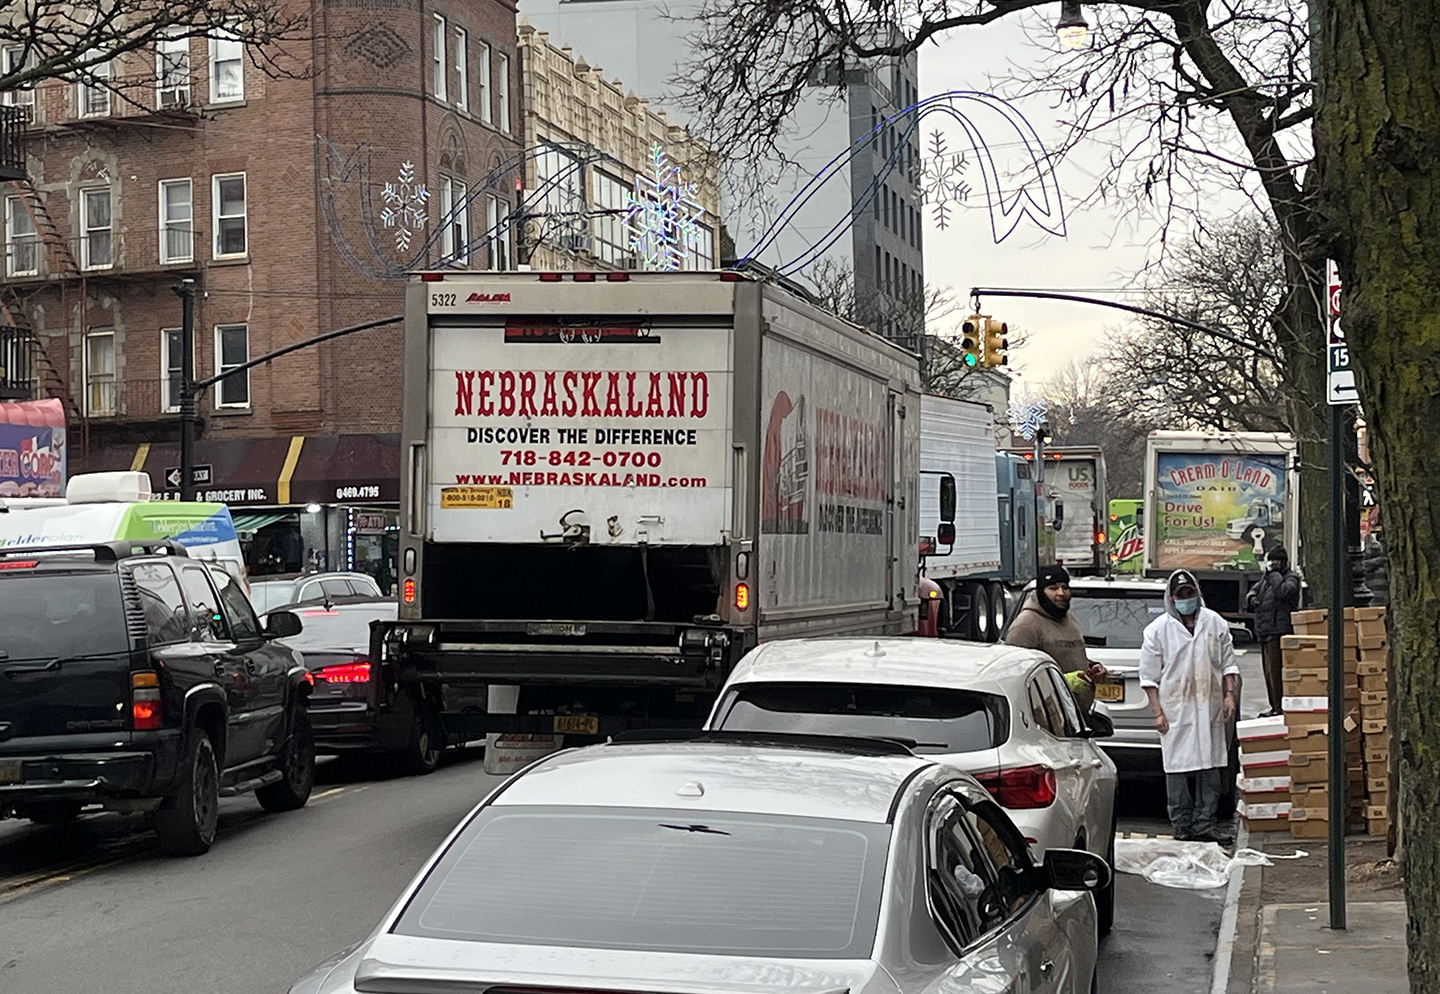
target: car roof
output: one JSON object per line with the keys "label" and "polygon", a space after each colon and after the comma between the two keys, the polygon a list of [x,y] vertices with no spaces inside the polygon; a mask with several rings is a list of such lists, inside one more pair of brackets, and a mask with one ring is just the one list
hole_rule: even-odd
{"label": "car roof", "polygon": [[281,611],[290,611],[309,608],[323,609],[335,612],[347,608],[359,609],[381,604],[389,605],[398,608],[398,603],[395,598],[382,595],[339,595],[329,598],[322,597],[308,598],[302,601],[276,605],[265,610],[266,615]]}
{"label": "car roof", "polygon": [[1122,590],[1140,593],[1156,593],[1163,594],[1167,582],[1165,578],[1131,576],[1087,577],[1072,577],[1070,584],[1072,591],[1081,590],[1088,592],[1110,590]]}
{"label": "car roof", "polygon": [[295,584],[308,581],[338,578],[347,579],[357,577],[362,577],[368,581],[374,582],[374,578],[368,574],[352,571],[331,571],[329,572],[319,572],[295,574],[270,574],[255,578],[252,585],[262,584],[266,585]]}
{"label": "car roof", "polygon": [[733,672],[726,686],[757,682],[845,682],[946,688],[1008,695],[1017,680],[1029,674],[1037,665],[1052,661],[1042,652],[1018,647],[929,638],[824,638],[771,641],[744,656]]}
{"label": "car roof", "polygon": [[868,755],[795,746],[701,740],[697,741],[629,744],[611,743],[561,752],[538,762],[508,784],[490,803],[500,805],[654,808],[823,818],[878,823],[888,822],[900,791],[921,772],[937,767],[933,761],[905,753],[890,755]]}

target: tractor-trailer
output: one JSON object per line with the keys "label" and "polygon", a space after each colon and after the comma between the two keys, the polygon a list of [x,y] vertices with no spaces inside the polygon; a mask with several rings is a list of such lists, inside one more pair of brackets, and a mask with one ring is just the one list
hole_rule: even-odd
{"label": "tractor-trailer", "polygon": [[372,654],[416,700],[432,731],[451,743],[489,733],[597,735],[633,727],[701,722],[734,663],[759,641],[798,636],[903,634],[917,630],[916,563],[920,380],[915,356],[772,285],[732,272],[619,273],[444,273],[419,275],[408,287],[404,338],[403,459],[399,619],[373,627]]}

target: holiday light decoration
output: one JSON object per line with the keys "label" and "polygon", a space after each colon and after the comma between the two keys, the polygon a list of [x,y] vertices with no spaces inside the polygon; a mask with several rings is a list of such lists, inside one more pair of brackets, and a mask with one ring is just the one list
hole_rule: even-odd
{"label": "holiday light decoration", "polygon": [[386,204],[379,216],[385,227],[396,228],[395,242],[397,251],[404,252],[409,249],[412,231],[422,231],[429,220],[425,209],[430,195],[424,182],[416,182],[413,162],[407,161],[400,165],[397,181],[385,183],[382,196]]}
{"label": "holiday light decoration", "polygon": [[649,175],[636,174],[634,191],[628,194],[624,219],[630,249],[639,257],[641,268],[653,270],[677,270],[683,267],[689,244],[696,233],[698,221],[704,210],[694,199],[695,184],[684,179],[679,167],[672,163],[660,143],[652,143],[649,153]]}
{"label": "holiday light decoration", "polygon": [[1008,420],[1013,430],[1028,440],[1033,440],[1047,422],[1048,418],[1047,406],[1042,400],[1028,405],[1013,401],[1008,408]]}

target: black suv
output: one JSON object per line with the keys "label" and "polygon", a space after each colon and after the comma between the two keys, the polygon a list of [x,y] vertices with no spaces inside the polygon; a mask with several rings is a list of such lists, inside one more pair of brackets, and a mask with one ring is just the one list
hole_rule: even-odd
{"label": "black suv", "polygon": [[0,817],[19,815],[43,824],[69,821],[88,803],[129,813],[154,811],[161,849],[177,856],[207,852],[216,834],[218,798],[253,790],[267,811],[297,810],[307,802],[314,779],[315,747],[306,710],[311,681],[296,652],[272,640],[301,632],[301,621],[291,612],[274,612],[263,630],[239,581],[215,564],[189,559],[178,543],[122,543],[0,551]]}

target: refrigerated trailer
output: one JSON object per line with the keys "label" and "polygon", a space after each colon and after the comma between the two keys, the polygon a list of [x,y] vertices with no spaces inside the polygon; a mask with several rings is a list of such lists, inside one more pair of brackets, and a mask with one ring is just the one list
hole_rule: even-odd
{"label": "refrigerated trailer", "polygon": [[917,629],[916,539],[920,382],[915,356],[774,286],[734,273],[445,273],[419,275],[408,287],[404,340],[403,459],[399,619],[373,628],[372,655],[411,695],[433,732],[452,742],[486,733],[603,734],[626,727],[701,721],[736,660],[759,641],[796,636],[904,634]]}

